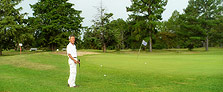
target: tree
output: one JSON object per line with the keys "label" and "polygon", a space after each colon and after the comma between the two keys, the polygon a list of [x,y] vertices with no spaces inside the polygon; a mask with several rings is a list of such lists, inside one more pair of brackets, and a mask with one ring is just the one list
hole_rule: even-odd
{"label": "tree", "polygon": [[160,49],[162,49],[164,47],[168,49],[171,48],[178,47],[176,46],[177,42],[177,38],[176,33],[174,29],[175,29],[175,26],[172,30],[171,28],[176,25],[173,24],[175,23],[170,23],[170,21],[171,17],[168,21],[161,22],[158,26],[158,30],[159,28],[158,34],[155,41],[156,41],[155,46],[155,48]]}
{"label": "tree", "polygon": [[174,42],[176,46],[174,46],[179,48],[182,47],[183,41],[181,41],[185,38],[183,38],[179,35],[178,34],[180,30],[181,32],[180,23],[181,23],[180,18],[180,14],[176,9],[172,14],[172,16],[167,20],[169,21],[165,22],[165,26],[167,27],[167,32],[171,33],[175,35],[173,42],[173,44]]}
{"label": "tree", "polygon": [[110,37],[111,39],[110,35],[111,36],[109,31],[106,26],[106,25],[110,23],[110,18],[114,15],[111,13],[106,13],[104,8],[102,6],[102,1],[101,4],[99,8],[97,8],[99,13],[99,17],[98,15],[97,17],[94,21],[93,19],[94,25],[93,24],[92,29],[94,29],[94,31],[98,31],[97,34],[98,32],[100,37],[99,38],[101,41],[103,52],[106,52],[106,50]]}
{"label": "tree", "polygon": [[[134,13],[129,16],[130,20],[135,21],[136,21],[136,23],[135,25],[137,30],[134,31],[139,31],[147,30],[144,32],[140,32],[142,33],[138,35],[139,38],[144,39],[145,37],[145,39],[149,37],[150,51],[151,53],[152,51],[152,38],[153,36],[156,32],[156,25],[158,24],[159,20],[162,20],[162,14],[165,9],[164,10],[164,6],[166,6],[167,2],[167,0],[132,0],[132,5],[129,7],[127,7],[127,11],[130,12]],[[145,36],[142,35],[145,34]]]}
{"label": "tree", "polygon": [[99,38],[102,46],[103,52],[106,52],[106,47],[107,49],[108,44],[110,41],[111,37],[110,37],[112,34],[108,28],[107,25],[108,24],[110,23],[110,18],[114,15],[111,13],[102,13],[100,17],[100,19],[99,19],[95,21],[94,20],[94,25],[92,27],[93,31],[95,31],[98,35],[98,37],[99,35],[98,40]]}
{"label": "tree", "polygon": [[35,32],[31,29],[32,28],[28,26],[28,19],[22,19],[23,23],[22,25],[23,25],[21,29],[19,30],[17,30],[17,34],[15,36],[15,40],[16,46],[15,50],[19,50],[20,46],[19,48],[19,43],[21,43],[24,45],[22,46],[24,49],[31,48],[29,47],[33,45],[32,44],[34,41],[33,33]]}
{"label": "tree", "polygon": [[217,25],[213,28],[215,29],[211,30],[212,35],[211,33],[210,37],[210,41],[214,44],[216,45],[214,46],[219,45],[219,47],[221,47],[222,49],[223,45],[223,38],[222,40],[223,36],[223,15],[221,14],[219,14],[219,15],[216,20],[217,20],[216,23],[217,21]]}
{"label": "tree", "polygon": [[34,15],[34,19],[30,18],[33,22],[32,26],[34,26],[35,30],[35,34],[34,36],[37,42],[37,45],[41,47],[46,47],[51,48],[52,51],[59,47],[64,47],[68,42],[68,36],[72,34],[73,34],[76,36],[76,40],[80,40],[81,30],[82,26],[81,23],[83,19],[80,15],[81,11],[75,10],[75,9],[71,7],[75,5],[67,2],[69,0],[40,0],[39,2],[31,6],[34,12],[33,15]]}
{"label": "tree", "polygon": [[110,31],[111,31],[114,36],[115,37],[113,42],[110,43],[114,46],[115,46],[116,50],[119,51],[120,49],[124,49],[125,48],[125,44],[124,43],[126,38],[124,38],[127,26],[127,23],[122,19],[116,19],[118,20],[114,20],[110,22],[107,26]]}
{"label": "tree", "polygon": [[218,15],[220,11],[221,13],[222,11],[218,9],[221,7],[222,7],[222,0],[190,0],[189,3],[188,7],[184,10],[185,12],[186,13],[182,15],[183,20],[185,24],[183,24],[184,29],[187,29],[185,30],[190,31],[190,36],[197,36],[192,38],[198,38],[199,35],[199,37],[200,41],[201,39],[205,41],[205,50],[208,51],[209,43],[209,38],[211,34],[211,30],[216,26],[216,15]]}
{"label": "tree", "polygon": [[[117,19],[105,24],[103,28],[105,29],[104,34],[105,32],[104,37],[105,41],[104,42],[106,45],[106,49],[116,49],[118,51],[125,48],[125,39],[127,39],[125,33],[127,27],[127,23],[122,19]],[[87,29],[84,34],[84,44],[86,49],[103,49],[103,47],[102,32],[100,28],[101,26],[99,25],[93,25],[93,26]],[[98,22],[96,23],[98,24]]]}
{"label": "tree", "polygon": [[101,36],[100,37],[100,32],[96,31],[96,29],[92,29],[95,27],[91,27],[93,28],[89,28],[85,30],[83,38],[84,43],[83,44],[85,49],[101,49],[101,47],[102,47],[100,38]]}
{"label": "tree", "polygon": [[222,48],[223,46],[223,38],[222,40],[223,36],[223,3],[222,1],[221,4],[219,4],[218,8],[219,6],[218,11],[219,11],[215,16],[216,20],[215,18],[216,22],[216,27],[215,25],[213,32],[214,30],[213,34],[210,39]]}
{"label": "tree", "polygon": [[2,55],[2,50],[6,49],[10,49],[14,47],[15,47],[15,43],[19,43],[22,42],[21,39],[18,39],[23,32],[24,34],[24,30],[22,30],[24,27],[23,22],[23,18],[25,14],[20,14],[19,11],[23,8],[19,7],[17,10],[15,7],[17,5],[22,1],[20,0],[1,0],[0,3],[0,55]]}

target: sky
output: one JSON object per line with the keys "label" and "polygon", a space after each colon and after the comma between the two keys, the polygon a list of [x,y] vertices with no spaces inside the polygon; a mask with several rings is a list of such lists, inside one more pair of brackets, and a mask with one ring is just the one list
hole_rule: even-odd
{"label": "sky", "polygon": [[[92,21],[93,20],[94,20],[98,13],[97,8],[98,7],[101,5],[101,0],[69,0],[68,2],[75,4],[76,5],[72,7],[76,9],[82,11],[81,16],[85,18],[84,19],[82,23],[83,25],[84,26],[90,26],[93,24]],[[131,0],[102,0],[102,4],[104,8],[105,8],[107,13],[113,13],[113,19],[116,19],[121,18],[125,20],[128,18],[128,14],[131,14],[127,12],[126,11],[126,7],[129,7],[131,4]],[[188,3],[189,0],[168,0],[167,6],[165,8],[167,9],[162,13],[163,21],[167,21],[171,16],[174,10],[176,10],[180,12],[181,13],[183,13],[183,9],[184,9],[187,7]],[[29,16],[33,16],[32,14],[33,12],[29,4],[33,5],[34,4],[38,2],[38,0],[24,0],[16,7],[21,7],[24,9],[20,12],[23,13],[25,12],[29,14],[28,15],[24,17],[26,18]]]}

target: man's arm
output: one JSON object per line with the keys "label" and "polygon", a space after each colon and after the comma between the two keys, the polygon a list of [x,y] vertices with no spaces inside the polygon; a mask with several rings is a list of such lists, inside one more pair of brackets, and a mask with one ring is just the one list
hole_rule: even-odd
{"label": "man's arm", "polygon": [[72,54],[68,54],[69,58],[71,58],[74,62],[76,64],[80,62],[78,61],[77,61],[70,55]]}

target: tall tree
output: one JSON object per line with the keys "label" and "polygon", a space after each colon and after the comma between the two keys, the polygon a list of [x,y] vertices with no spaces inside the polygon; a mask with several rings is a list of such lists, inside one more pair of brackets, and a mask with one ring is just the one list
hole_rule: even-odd
{"label": "tall tree", "polygon": [[192,28],[191,33],[194,34],[199,34],[201,39],[203,38],[205,41],[205,50],[208,51],[209,39],[210,34],[211,36],[211,31],[216,25],[216,15],[218,15],[220,11],[221,13],[222,11],[218,9],[221,7],[222,7],[222,0],[190,0],[189,3],[188,7],[184,10],[185,12],[185,14],[183,16],[184,23],[187,23],[184,26],[185,28],[190,29]]}
{"label": "tall tree", "polygon": [[114,42],[110,42],[114,44],[113,46],[115,46],[116,50],[119,51],[120,49],[124,49],[125,47],[124,43],[125,39],[126,38],[124,38],[127,26],[127,23],[122,19],[116,19],[118,20],[114,20],[110,22],[107,26],[109,30],[113,32],[112,34],[114,35],[115,39],[115,41]]}
{"label": "tall tree", "polygon": [[[130,0],[132,1],[132,5],[129,7],[127,7],[127,11],[130,12],[134,13],[130,15],[130,20],[137,21],[139,22],[136,22],[136,25],[140,25],[135,28],[139,31],[146,30],[146,31],[140,34],[139,36],[143,39],[147,37],[149,37],[150,51],[151,53],[152,51],[152,37],[154,34],[156,30],[157,21],[158,23],[160,19],[161,21],[162,19],[162,14],[165,9],[163,8],[166,6],[167,2],[167,0]],[[147,34],[144,37],[140,35],[144,35],[142,34]],[[139,28],[142,27],[144,28]]]}
{"label": "tall tree", "polygon": [[217,24],[214,28],[215,29],[211,30],[212,35],[211,33],[210,37],[210,41],[213,43],[211,44],[215,44],[215,46],[218,45],[220,45],[218,46],[222,48],[223,46],[223,38],[222,40],[223,36],[223,15],[221,14],[220,13],[218,17],[217,18],[217,22],[216,20]]}
{"label": "tall tree", "polygon": [[[155,46],[159,45],[158,46],[158,47],[155,48],[160,48],[164,46],[164,47],[168,49],[170,48],[177,47],[176,45],[177,43],[177,38],[175,30],[174,31],[175,27],[174,29],[170,29],[175,25],[173,24],[168,21],[165,21],[163,22],[158,25],[158,29],[159,29],[157,37],[155,41],[156,41]],[[171,23],[172,25],[172,26],[170,25]]]}
{"label": "tall tree", "polygon": [[179,48],[182,43],[182,41],[180,41],[184,38],[182,38],[178,35],[177,34],[180,30],[180,21],[179,16],[180,18],[180,14],[176,9],[172,14],[172,15],[165,24],[166,24],[167,30],[169,31],[166,31],[173,34],[177,37],[174,37],[174,39],[173,44],[174,42],[176,46],[177,44],[176,48],[177,46]]}
{"label": "tall tree", "polygon": [[98,31],[99,35],[100,33],[100,38],[98,38],[102,40],[101,41],[103,52],[106,52],[107,45],[109,40],[109,35],[110,37],[109,32],[109,31],[110,30],[106,29],[106,26],[109,22],[110,24],[110,19],[112,18],[113,14],[111,13],[107,13],[105,12],[105,8],[103,8],[102,4],[102,0],[101,3],[101,4],[99,8],[97,8],[99,14],[95,20],[93,20],[94,24],[92,27],[94,28],[91,28],[95,30],[93,31]]}
{"label": "tall tree", "polygon": [[84,44],[84,49],[102,49],[101,41],[100,38],[101,36],[99,35],[101,35],[99,31],[96,31],[96,29],[93,29],[96,27],[92,27],[87,29],[84,31],[83,42],[84,40],[83,46]]}
{"label": "tall tree", "polygon": [[[127,23],[122,19],[116,19],[118,20],[114,20],[108,23],[107,22],[105,26],[104,24],[105,32],[104,30],[105,34],[104,35],[105,39],[106,49],[116,49],[118,52],[120,49],[124,49],[125,47],[124,43],[126,38],[125,37],[125,32],[127,27]],[[94,25],[86,30],[85,29],[84,38],[84,44],[87,49],[103,49],[102,35],[102,31],[100,30],[101,26],[99,25]]]}
{"label": "tall tree", "polygon": [[82,26],[81,23],[83,19],[80,15],[81,11],[75,9],[71,7],[75,5],[67,2],[69,0],[39,0],[39,2],[31,6],[34,12],[33,15],[34,15],[34,19],[30,18],[33,22],[33,26],[37,29],[35,29],[35,39],[38,41],[37,44],[42,47],[48,47],[52,49],[50,50],[55,50],[56,48],[65,46],[66,45],[68,41],[67,40],[69,35],[73,34],[76,36],[76,40],[80,40],[81,30]]}
{"label": "tall tree", "polygon": [[220,45],[221,49],[223,46],[223,38],[222,40],[223,36],[223,3],[222,1],[221,4],[219,4],[218,8],[219,6],[218,10],[219,12],[215,15],[216,19],[216,26],[214,30],[215,30],[214,35],[213,33],[212,38],[215,38],[211,40],[214,41],[219,45]]}
{"label": "tall tree", "polygon": [[20,35],[23,30],[21,29],[24,27],[23,24],[23,18],[25,14],[20,14],[19,12],[22,8],[20,7],[16,9],[15,6],[19,4],[22,1],[20,0],[1,0],[0,3],[0,55],[2,55],[2,50],[5,49],[9,49],[16,46],[14,45],[22,41],[17,39],[19,35]]}

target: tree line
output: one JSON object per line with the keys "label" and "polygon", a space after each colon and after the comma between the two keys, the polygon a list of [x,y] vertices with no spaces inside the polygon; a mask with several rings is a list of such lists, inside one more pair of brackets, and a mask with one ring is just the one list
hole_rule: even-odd
{"label": "tree line", "polygon": [[[113,14],[104,13],[104,16],[100,16],[92,26],[85,30],[83,41],[82,48],[89,49],[101,49],[105,52],[105,48],[116,50],[125,49],[139,49],[143,39],[144,40],[149,43],[148,46],[144,47],[144,50],[152,51],[152,49],[159,49],[182,48],[188,48],[190,51],[194,48],[204,47],[207,52],[209,45],[213,47],[222,47],[223,41],[223,4],[222,0],[189,0],[189,5],[184,9],[184,13],[180,14],[176,9],[172,14],[168,21],[162,21],[162,14],[165,9],[166,3],[167,5],[167,0],[132,0],[132,5],[126,8],[127,11],[132,13],[126,21],[122,19],[113,20],[109,19]],[[102,9],[98,9],[102,12],[105,11]]]}
{"label": "tree line", "polygon": [[36,47],[45,50],[49,50],[53,51],[59,48],[65,48],[68,42],[68,37],[72,34],[76,36],[76,44],[78,49],[99,49],[105,52],[108,48],[109,50],[134,49],[139,49],[143,39],[150,44],[142,49],[152,52],[152,49],[188,48],[190,50],[197,47],[204,47],[207,52],[209,46],[214,46],[222,47],[223,39],[223,0],[189,0],[189,5],[185,8],[183,13],[181,15],[178,11],[174,11],[168,21],[162,21],[162,14],[167,4],[167,0],[131,0],[132,6],[126,7],[126,11],[130,13],[128,20],[119,19],[115,20],[112,19],[113,13],[107,13],[103,7],[98,8],[99,17],[93,20],[93,25],[88,27],[83,27],[82,24],[84,18],[80,16],[81,11],[72,8],[73,4],[66,2],[69,0],[40,0],[35,4],[30,6],[34,12],[33,17],[23,18],[27,13],[21,14],[19,11],[23,8],[15,8],[22,0],[0,0],[0,55],[2,55],[2,50],[14,49],[18,49],[19,43],[23,43],[23,48],[28,49],[32,47]]}

